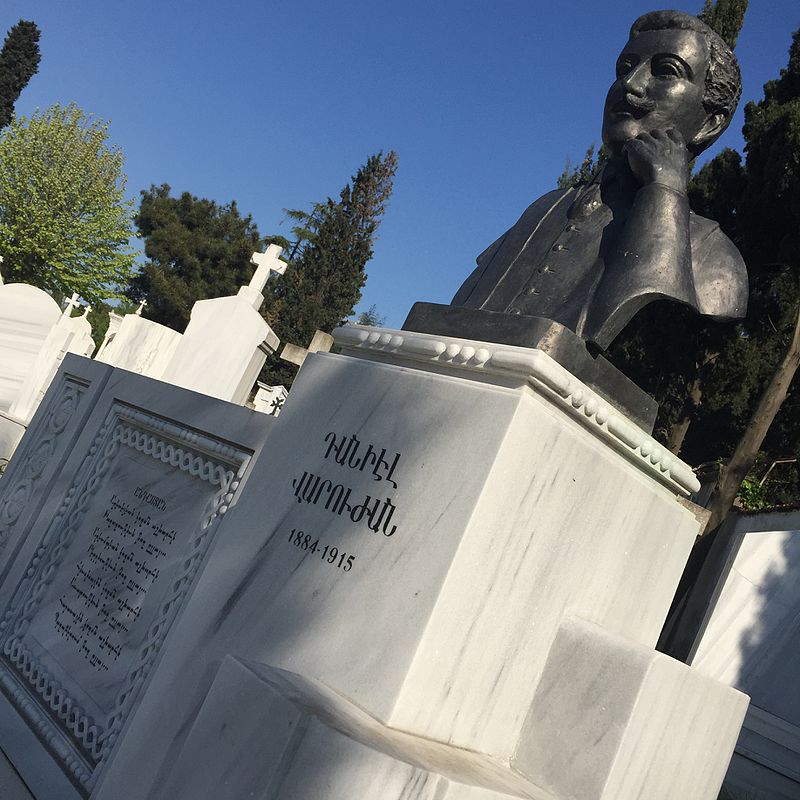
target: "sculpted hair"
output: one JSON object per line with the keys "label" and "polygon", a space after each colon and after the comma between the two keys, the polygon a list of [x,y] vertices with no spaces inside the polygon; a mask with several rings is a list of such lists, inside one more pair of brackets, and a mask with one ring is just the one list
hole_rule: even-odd
{"label": "sculpted hair", "polygon": [[711,144],[727,127],[737,106],[742,90],[740,69],[736,57],[723,39],[714,31],[697,17],[678,11],[665,10],[650,12],[643,15],[636,20],[630,30],[630,39],[634,38],[644,31],[652,31],[674,29],[695,31],[703,35],[708,45],[709,61],[706,77],[703,101],[704,108],[710,113],[721,113],[725,119],[725,124],[716,136],[704,143],[701,150]]}

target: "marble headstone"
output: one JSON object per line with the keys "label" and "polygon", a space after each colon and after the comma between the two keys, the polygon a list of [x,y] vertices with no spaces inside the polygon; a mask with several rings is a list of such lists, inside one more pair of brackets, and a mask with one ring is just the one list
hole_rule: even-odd
{"label": "marble headstone", "polygon": [[752,699],[737,746],[726,783],[741,793],[780,799],[800,796],[800,697],[797,653],[800,641],[800,512],[742,515],[733,524],[729,565],[704,628],[696,643],[690,663],[700,672],[749,694]]}
{"label": "marble headstone", "polygon": [[95,357],[98,361],[142,375],[162,380],[165,370],[171,361],[181,339],[180,333],[168,327],[144,318],[136,314],[127,314],[114,323],[119,327],[106,341]]}
{"label": "marble headstone", "polygon": [[29,374],[51,330],[61,317],[61,310],[56,302],[45,291],[26,284],[0,284],[0,411],[8,411],[18,396],[25,380]]}
{"label": "marble headstone", "polygon": [[[273,418],[93,362],[94,386],[74,380],[75,361],[65,362],[0,486],[0,520],[5,521],[0,622],[0,744],[37,798],[75,798],[89,795],[148,684],[149,676],[216,539],[223,515],[235,504]],[[68,428],[83,405],[80,425],[58,438],[51,431]],[[48,475],[45,457],[59,465]]]}

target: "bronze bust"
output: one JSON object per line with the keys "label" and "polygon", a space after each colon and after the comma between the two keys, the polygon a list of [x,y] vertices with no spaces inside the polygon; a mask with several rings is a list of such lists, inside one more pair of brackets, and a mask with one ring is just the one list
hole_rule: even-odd
{"label": "bronze bust", "polygon": [[722,319],[744,317],[748,291],[745,265],[737,249],[714,222],[691,213],[686,193],[690,160],[716,140],[729,123],[741,93],[740,73],[735,57],[724,41],[698,18],[678,11],[657,11],[643,15],[632,26],[629,40],[617,61],[616,78],[607,95],[602,128],[603,142],[611,158],[588,186],[550,192],[533,203],[516,224],[478,257],[478,266],[455,295],[451,305],[555,320],[601,348],[605,348],[644,305],[666,297],[692,307],[699,313]]}

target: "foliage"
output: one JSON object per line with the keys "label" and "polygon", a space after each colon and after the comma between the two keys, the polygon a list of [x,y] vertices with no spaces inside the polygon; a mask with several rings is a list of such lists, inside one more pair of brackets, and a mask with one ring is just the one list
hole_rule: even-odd
{"label": "foliage", "polygon": [[[289,265],[284,274],[268,284],[264,315],[283,343],[307,346],[317,328],[328,333],[351,315],[361,296],[361,289],[366,280],[365,266],[372,256],[377,230],[391,194],[397,166],[397,155],[391,151],[385,155],[381,153],[371,156],[341,191],[338,199],[315,204],[309,212],[293,211],[288,214],[296,223],[292,232],[296,239],[291,243],[280,237],[270,237],[268,241],[283,244]],[[275,354],[268,360],[262,379],[270,383],[290,386],[296,369],[280,359]]]}
{"label": "foliage", "polygon": [[593,177],[606,161],[608,157],[607,151],[602,145],[595,158],[595,146],[593,143],[587,150],[581,163],[573,167],[569,158],[567,158],[564,169],[557,181],[557,188],[562,189],[572,188],[589,183]]}
{"label": "foliage", "polygon": [[748,0],[705,0],[704,7],[698,16],[703,21],[723,38],[730,48],[734,49],[743,24],[744,18],[748,5]]}
{"label": "foliage", "polygon": [[386,319],[378,313],[376,305],[372,304],[366,311],[361,312],[356,321],[356,324],[377,327],[382,327]]}
{"label": "foliage", "polygon": [[742,507],[748,510],[760,510],[765,508],[769,505],[766,490],[753,475],[748,475],[742,483],[737,494],[738,499]]}
{"label": "foliage", "polygon": [[[129,301],[122,300],[113,305],[102,301],[93,305],[89,313],[87,318],[91,326],[92,337],[97,349],[102,344],[109,326],[109,312],[114,312],[121,315],[132,313],[137,309],[138,305]],[[83,312],[77,310],[74,315]]]}
{"label": "foliage", "polygon": [[30,21],[21,20],[9,30],[0,53],[0,130],[10,124],[14,114],[14,104],[25,87],[38,69],[40,58],[39,42],[40,32],[36,24]]}
{"label": "foliage", "polygon": [[9,127],[0,132],[0,254],[4,256],[3,271],[6,280],[27,282],[49,291],[58,297],[77,292],[90,303],[116,295],[128,280],[134,257],[128,246],[128,239],[133,234],[130,205],[124,198],[125,177],[121,150],[108,145],[108,123],[89,118],[75,105],[64,107],[57,105],[41,113],[14,119]]}
{"label": "foliage", "polygon": [[225,205],[184,192],[178,198],[170,196],[170,185],[162,184],[141,192],[141,203],[135,222],[144,241],[147,262],[130,283],[128,295],[132,301],[148,300],[143,316],[180,331],[184,330],[189,320],[192,307],[197,300],[236,294],[240,286],[249,284],[254,270],[249,258],[261,247],[261,238],[251,216],[241,217],[235,200]]}

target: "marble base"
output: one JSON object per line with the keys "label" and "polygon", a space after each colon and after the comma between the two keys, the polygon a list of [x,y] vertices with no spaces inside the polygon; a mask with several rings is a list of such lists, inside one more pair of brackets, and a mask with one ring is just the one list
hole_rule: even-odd
{"label": "marble base", "polygon": [[257,796],[287,800],[348,800],[352,797],[399,800],[447,797],[497,799],[512,797],[534,800],[637,800],[693,800],[716,797],[747,705],[747,697],[702,676],[679,662],[574,618],[564,622],[552,647],[518,750],[508,762],[422,738],[385,726],[323,685],[268,666],[225,659],[167,779],[154,796],[163,800],[191,800],[204,794],[223,800]]}
{"label": "marble base", "polygon": [[[225,526],[240,532],[236,548],[216,549],[199,579],[151,683],[98,790],[97,800],[112,800],[119,785],[146,797],[169,771],[208,692],[216,666],[228,655],[299,676],[359,708],[379,725],[440,747],[479,754],[484,763],[508,767],[524,751],[529,715],[555,639],[565,619],[576,616],[651,652],[693,542],[704,521],[703,512],[682,499],[694,489],[694,474],[545,355],[524,349],[439,340],[419,334],[350,329],[336,339],[349,355],[310,354],[248,482],[250,487],[226,516]],[[708,769],[714,776],[730,754],[709,753]],[[164,719],[164,698],[168,698],[173,715]]]}

